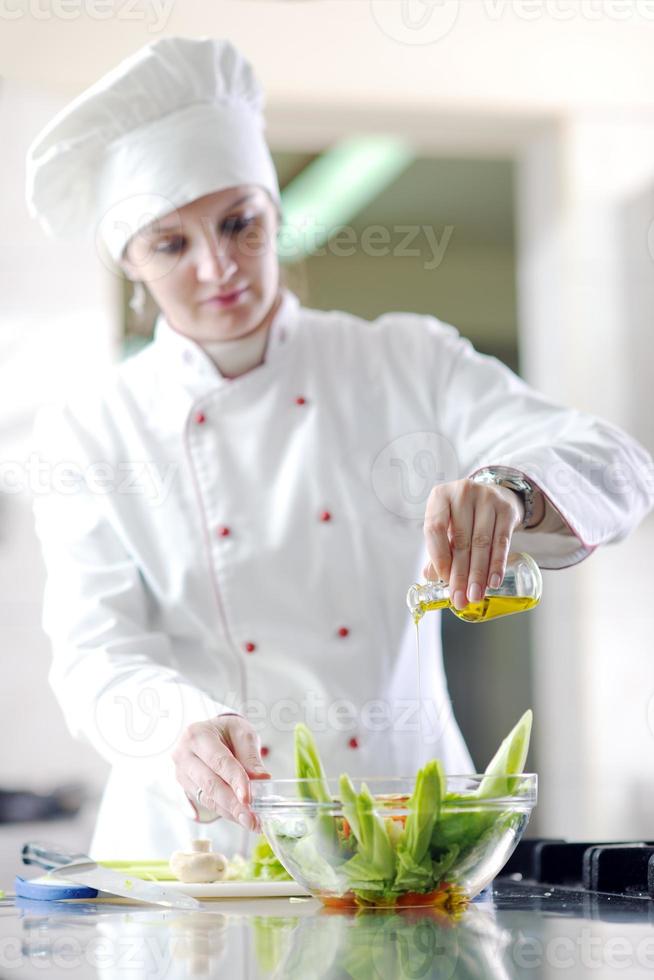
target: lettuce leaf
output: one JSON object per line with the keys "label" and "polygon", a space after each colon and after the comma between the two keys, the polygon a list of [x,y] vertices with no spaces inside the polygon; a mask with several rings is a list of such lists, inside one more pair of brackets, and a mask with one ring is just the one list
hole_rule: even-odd
{"label": "lettuce leaf", "polygon": [[[333,802],[320,756],[312,733],[304,723],[296,723],[294,737],[296,778],[312,780],[308,783],[300,783],[299,792],[302,797],[320,804],[329,804]],[[331,813],[320,812],[316,818],[316,847],[333,860],[339,852],[339,846],[336,823]]]}
{"label": "lettuce leaf", "polygon": [[414,791],[407,804],[408,810],[404,836],[399,845],[399,849],[406,853],[415,865],[419,865],[427,853],[433,830],[439,816],[446,785],[445,777],[441,763],[437,760],[432,760],[418,771]]}
{"label": "lettuce leaf", "polygon": [[394,890],[400,893],[408,891],[419,892],[426,892],[432,890],[434,884],[433,863],[428,850],[420,862],[416,861],[408,849],[397,849],[397,870],[393,885]]}
{"label": "lettuce leaf", "polygon": [[448,849],[441,853],[436,857],[432,856],[432,872],[435,884],[439,884],[457,859],[461,851],[460,845],[452,844]]}
{"label": "lettuce leaf", "polygon": [[321,887],[329,891],[338,893],[340,885],[339,877],[328,859],[324,857],[319,848],[321,841],[320,834],[312,833],[303,838],[298,839],[292,846],[289,856],[298,866],[309,881],[320,882]]}
{"label": "lettuce leaf", "polygon": [[339,780],[339,786],[341,802],[344,816],[349,824],[353,834],[358,842],[361,838],[361,830],[358,817],[357,808],[357,795],[352,783],[348,775],[342,774]]}
{"label": "lettuce leaf", "polygon": [[358,845],[358,854],[341,866],[349,876],[353,868],[358,875],[362,862],[367,866],[367,880],[392,881],[395,873],[396,857],[384,819],[375,810],[376,803],[365,783],[362,784],[360,792],[356,794],[348,777],[343,775],[340,780],[341,792],[345,791],[347,811],[352,819],[348,820]]}
{"label": "lettuce leaf", "polygon": [[[533,714],[528,709],[502,742],[485,770],[484,777],[475,791],[464,793],[448,793],[445,799],[447,807],[452,809],[444,812],[432,832],[431,849],[448,848],[456,843],[461,850],[472,848],[497,821],[506,819],[506,813],[495,806],[483,804],[484,798],[513,796],[519,780],[510,776],[519,776],[523,771],[528,752]],[[458,802],[461,809],[455,809]]]}
{"label": "lettuce leaf", "polygon": [[250,859],[249,868],[249,876],[255,879],[271,881],[284,880],[292,880],[290,875],[278,859],[264,835],[260,835],[255,842]]}
{"label": "lettuce leaf", "polygon": [[498,797],[509,796],[513,794],[518,783],[518,779],[502,778],[508,775],[518,775],[523,772],[528,753],[533,717],[533,712],[529,709],[522,716],[514,727],[504,739],[485,770],[485,776],[477,790],[475,795],[480,798],[497,796]]}
{"label": "lettuce leaf", "polygon": [[310,784],[302,784],[299,791],[305,798],[312,799],[322,803],[331,803],[332,801],[325,774],[313,735],[307,726],[302,723],[297,723],[295,727],[295,766],[297,779],[306,779],[315,780]]}

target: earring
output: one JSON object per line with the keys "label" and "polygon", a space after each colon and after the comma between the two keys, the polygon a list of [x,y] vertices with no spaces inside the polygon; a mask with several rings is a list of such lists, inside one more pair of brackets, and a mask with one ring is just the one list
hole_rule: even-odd
{"label": "earring", "polygon": [[132,293],[128,305],[137,317],[143,317],[145,312],[146,300],[146,295],[144,287],[141,281],[137,281],[133,284]]}

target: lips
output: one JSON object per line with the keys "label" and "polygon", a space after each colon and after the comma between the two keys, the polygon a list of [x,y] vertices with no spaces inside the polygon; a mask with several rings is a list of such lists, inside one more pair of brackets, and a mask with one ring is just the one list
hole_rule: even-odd
{"label": "lips", "polygon": [[247,287],[243,287],[239,289],[214,295],[203,301],[204,303],[217,302],[223,303],[232,301],[238,298],[245,291]]}

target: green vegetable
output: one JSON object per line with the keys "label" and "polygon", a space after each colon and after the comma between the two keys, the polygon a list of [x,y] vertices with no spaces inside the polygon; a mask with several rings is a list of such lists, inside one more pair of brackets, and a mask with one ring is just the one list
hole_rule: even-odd
{"label": "green vegetable", "polygon": [[257,839],[253,848],[250,860],[248,877],[255,879],[271,881],[284,880],[292,880],[290,875],[278,859],[264,835],[260,835]]}
{"label": "green vegetable", "polygon": [[445,797],[448,810],[435,827],[431,839],[432,849],[440,848],[446,851],[455,844],[461,849],[470,849],[480,843],[485,834],[498,828],[500,822],[506,818],[506,812],[495,805],[484,805],[483,800],[490,797],[501,798],[513,795],[518,781],[507,777],[522,773],[528,752],[533,713],[528,709],[505,738],[485,770],[484,777],[475,791],[467,793],[450,793]]}
{"label": "green vegetable", "polygon": [[359,903],[392,904],[407,891],[423,894],[442,889],[454,889],[459,868],[473,866],[490,837],[504,833],[508,827],[518,828],[524,815],[507,810],[507,806],[490,801],[491,797],[505,798],[515,794],[528,751],[532,714],[528,710],[500,745],[476,790],[460,793],[446,793],[446,778],[439,760],[431,760],[417,773],[414,790],[406,805],[406,818],[392,813],[393,799],[388,797],[374,798],[365,782],[357,792],[348,774],[339,776],[341,818],[326,804],[339,803],[333,800],[313,736],[305,725],[297,724],[294,736],[297,778],[312,780],[300,786],[302,797],[320,804],[304,836],[294,839],[290,831],[287,841],[294,871],[329,893],[353,892]]}
{"label": "green vegetable", "polygon": [[[298,779],[310,780],[310,782],[300,784],[299,794],[307,799],[314,800],[320,804],[333,804],[324,770],[313,735],[307,726],[298,722],[295,727],[295,737],[294,741],[296,774]],[[317,819],[316,825],[319,838],[315,846],[326,854],[334,854],[339,848],[335,822],[330,813],[320,813]]]}
{"label": "green vegetable", "polygon": [[357,841],[361,839],[361,831],[357,811],[357,795],[350,779],[346,774],[342,774],[339,781],[339,787],[344,817],[348,822]]}
{"label": "green vegetable", "polygon": [[279,967],[291,944],[294,931],[297,927],[298,917],[264,916],[254,916],[251,922],[254,941],[254,950],[259,970],[266,975],[273,974]]}
{"label": "green vegetable", "polygon": [[346,775],[340,779],[341,791],[345,790],[348,795],[347,809],[351,816],[350,825],[358,844],[358,853],[343,865],[341,870],[354,879],[370,883],[377,882],[380,888],[393,879],[396,865],[395,853],[384,819],[375,811],[375,801],[365,783],[358,794],[354,793],[351,783]]}
{"label": "green vegetable", "polygon": [[528,753],[533,717],[532,710],[527,710],[501,744],[485,771],[485,777],[475,794],[480,798],[492,796],[497,797],[510,796],[514,791],[517,783],[517,779],[500,778],[507,775],[519,774],[523,772]]}
{"label": "green vegetable", "polygon": [[335,860],[333,850],[326,858],[322,852],[330,849],[324,847],[324,832],[318,823],[315,831],[302,838],[298,839],[292,846],[292,860],[307,878],[308,880],[319,881],[322,887],[331,891],[338,891],[339,885],[339,878],[331,862]]}
{"label": "green vegetable", "polygon": [[399,847],[407,852],[416,863],[420,863],[427,853],[434,825],[439,817],[442,800],[445,794],[446,782],[441,763],[437,760],[431,760],[417,775],[414,791],[408,802],[409,813],[406,822],[404,840]]}
{"label": "green vegetable", "polygon": [[392,884],[395,891],[399,893],[408,891],[415,892],[425,892],[431,890],[433,882],[433,863],[429,853],[426,853],[421,862],[416,862],[409,852],[399,848],[397,853],[398,865],[396,874]]}
{"label": "green vegetable", "polygon": [[305,798],[314,799],[318,802],[325,803],[331,803],[332,801],[325,774],[312,733],[302,722],[295,725],[295,756],[296,778],[301,779],[310,779],[314,782],[301,785],[300,792]]}
{"label": "green vegetable", "polygon": [[397,851],[398,866],[394,884],[395,890],[420,892],[429,890],[434,878],[432,857],[429,850],[432,833],[440,813],[442,799],[445,793],[445,778],[440,761],[433,760],[417,773],[414,791],[407,804],[408,812],[403,836],[398,840]]}

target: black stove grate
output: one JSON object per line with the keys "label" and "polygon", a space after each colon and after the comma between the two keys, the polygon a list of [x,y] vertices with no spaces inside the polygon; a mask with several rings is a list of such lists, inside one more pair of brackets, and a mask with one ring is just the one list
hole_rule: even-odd
{"label": "black stove grate", "polygon": [[625,895],[630,894],[654,898],[654,842],[580,842],[541,838],[527,838],[520,841],[499,877],[515,876],[541,884],[574,886],[589,891]]}

